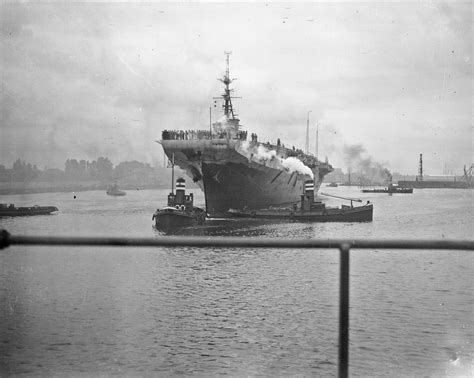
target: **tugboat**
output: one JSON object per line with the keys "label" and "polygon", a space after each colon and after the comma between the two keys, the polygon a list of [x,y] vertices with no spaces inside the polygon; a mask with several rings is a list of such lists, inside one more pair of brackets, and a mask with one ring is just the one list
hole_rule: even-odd
{"label": "tugboat", "polygon": [[377,188],[371,189],[363,189],[362,192],[365,193],[387,193],[391,194],[396,193],[402,193],[409,194],[413,193],[413,188],[409,188],[401,187],[396,186],[391,183],[390,182],[387,188],[375,189]]}
{"label": "tugboat", "polygon": [[350,206],[343,204],[340,208],[334,207],[328,207],[320,201],[314,201],[314,180],[309,180],[305,182],[304,191],[301,197],[300,207],[296,202],[292,208],[273,208],[250,211],[246,209],[242,210],[229,209],[228,214],[235,217],[255,218],[275,220],[284,220],[314,222],[369,222],[373,220],[373,206],[368,200],[365,205],[354,207],[352,202],[363,202],[359,199],[347,198],[320,193],[324,195],[347,200],[351,202]]}
{"label": "tugboat", "polygon": [[187,227],[197,225],[204,223],[206,216],[205,211],[193,205],[193,193],[185,194],[185,180],[182,178],[178,178],[176,182],[176,195],[172,191],[168,196],[168,201],[167,206],[161,209],[157,209],[152,218],[155,222],[156,229],[169,230],[178,227]]}
{"label": "tugboat", "polygon": [[385,188],[363,189],[362,192],[365,193],[387,193],[391,194],[396,193],[402,193],[409,194],[413,193],[413,188],[400,187],[392,184],[392,175],[391,173],[387,171],[388,179],[388,186]]}
{"label": "tugboat", "polygon": [[113,183],[115,184],[111,186],[107,189],[106,194],[112,196],[125,196],[126,194],[126,192],[118,189],[118,187],[117,183]]}
{"label": "tugboat", "polygon": [[51,214],[52,213],[58,211],[58,208],[53,206],[37,206],[37,205],[30,207],[17,207],[13,204],[0,204],[0,217],[19,216],[45,215]]}
{"label": "tugboat", "polygon": [[171,161],[170,161],[172,169],[172,185],[171,192],[168,196],[167,206],[156,210],[152,217],[155,222],[155,228],[166,231],[179,227],[187,227],[197,225],[204,223],[206,216],[206,212],[202,209],[194,206],[193,202],[194,200],[193,193],[187,194],[185,192],[185,180],[182,178],[178,178],[176,182],[176,193],[174,193],[174,154]]}

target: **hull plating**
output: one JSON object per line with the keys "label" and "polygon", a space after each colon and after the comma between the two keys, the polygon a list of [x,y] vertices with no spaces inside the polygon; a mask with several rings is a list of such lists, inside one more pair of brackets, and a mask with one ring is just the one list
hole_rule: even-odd
{"label": "hull plating", "polygon": [[286,220],[306,222],[371,222],[373,219],[373,205],[365,205],[360,207],[350,208],[341,208],[333,209],[329,208],[322,211],[315,212],[311,211],[303,212],[265,210],[248,212],[230,211],[230,215],[237,217],[277,220]]}
{"label": "hull plating", "polygon": [[296,173],[290,173],[275,169],[264,167],[259,169],[245,164],[228,163],[223,165],[212,163],[203,163],[202,167],[204,188],[207,210],[211,214],[218,214],[225,213],[231,208],[237,208],[242,209],[246,207],[253,209],[257,209],[291,204],[299,201],[302,192],[304,181],[310,179],[309,176]]}
{"label": "hull plating", "polygon": [[16,208],[16,207],[9,208],[5,207],[0,209],[0,217],[24,216],[43,215],[47,215],[52,213],[58,211],[58,208],[52,206],[38,207],[20,207]]}
{"label": "hull plating", "polygon": [[[244,208],[259,209],[274,206],[288,205],[300,201],[304,181],[311,179],[310,175],[296,172],[291,172],[279,166],[278,159],[259,161],[249,151],[246,144],[235,140],[162,140],[161,143],[168,158],[174,158],[175,164],[185,171],[187,175],[193,179],[205,193],[206,207],[207,212],[213,216],[225,214],[230,208]],[[314,174],[315,190],[318,190],[324,175],[332,170],[330,166],[326,170],[316,167],[311,170]],[[280,148],[277,152],[278,156],[283,156],[285,151]]]}
{"label": "hull plating", "polygon": [[185,227],[192,226],[198,224],[197,220],[193,216],[189,216],[184,214],[168,213],[163,212],[156,214],[155,219],[155,226],[157,229],[166,230],[173,229],[181,227]]}

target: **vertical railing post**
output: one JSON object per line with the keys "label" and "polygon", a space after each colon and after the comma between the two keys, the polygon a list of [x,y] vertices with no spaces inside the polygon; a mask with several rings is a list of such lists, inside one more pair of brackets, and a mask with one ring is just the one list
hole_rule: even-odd
{"label": "vertical railing post", "polygon": [[340,282],[339,305],[339,347],[338,370],[338,377],[343,378],[348,377],[349,349],[349,260],[350,244],[342,244],[340,247]]}

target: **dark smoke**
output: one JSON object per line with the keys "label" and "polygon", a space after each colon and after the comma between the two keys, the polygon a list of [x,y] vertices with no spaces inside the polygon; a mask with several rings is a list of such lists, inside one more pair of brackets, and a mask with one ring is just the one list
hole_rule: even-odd
{"label": "dark smoke", "polygon": [[360,185],[384,185],[391,181],[392,176],[389,170],[382,164],[373,160],[371,156],[367,154],[365,147],[361,144],[356,144],[352,145],[344,145],[343,150],[343,155],[347,170],[351,173],[351,181]]}

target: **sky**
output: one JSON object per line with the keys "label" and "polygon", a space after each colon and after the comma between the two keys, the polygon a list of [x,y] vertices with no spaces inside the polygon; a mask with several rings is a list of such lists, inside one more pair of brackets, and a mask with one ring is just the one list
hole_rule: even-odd
{"label": "sky", "polygon": [[[423,153],[425,174],[462,173],[462,167],[473,162],[472,95],[472,3],[420,1],[416,3],[408,2],[335,3],[317,2],[293,3],[256,2],[223,3],[171,2],[42,3],[0,4],[0,163],[8,167],[19,158],[43,168],[63,168],[66,158],[95,160],[100,156],[110,157],[113,164],[133,159],[159,166],[163,159],[162,147],[156,143],[164,129],[207,129],[213,98],[222,94],[222,84],[217,80],[225,71],[225,51],[230,51],[230,70],[236,98],[233,103],[245,130],[257,133],[260,141],[276,142],[278,137],[286,145],[304,149],[308,117],[310,126],[310,150],[316,150],[316,124],[319,130],[318,156],[346,171],[348,162],[344,151],[355,149],[394,172],[417,174],[419,153]],[[222,117],[219,108],[212,108],[212,120]]]}

